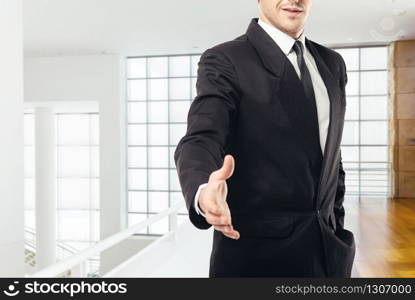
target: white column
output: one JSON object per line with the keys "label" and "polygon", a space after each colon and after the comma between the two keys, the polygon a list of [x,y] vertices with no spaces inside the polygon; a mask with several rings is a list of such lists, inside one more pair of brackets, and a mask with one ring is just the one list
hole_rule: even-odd
{"label": "white column", "polygon": [[[117,56],[109,57],[110,62],[106,71],[106,80],[103,82],[108,82],[104,97],[100,101],[99,113],[100,125],[100,238],[104,239],[120,231],[126,227],[126,158],[125,147],[126,143],[125,128],[125,109],[124,86],[123,77],[125,64],[122,57]],[[126,257],[120,257],[122,246],[118,245],[101,253],[100,258],[100,274],[106,273],[120,263]]]}
{"label": "white column", "polygon": [[0,151],[0,277],[19,277],[24,276],[24,204],[23,187],[24,183],[23,164],[23,70],[22,21],[22,5],[21,0],[0,0],[0,35],[1,39],[0,54],[0,137],[1,144]]}
{"label": "white column", "polygon": [[35,208],[36,216],[36,267],[38,271],[51,264],[55,263],[56,259],[56,214],[57,210],[55,180],[56,182],[56,161],[55,163],[56,153],[54,113],[52,109],[47,107],[35,107],[35,154],[36,160],[35,175],[36,181],[35,185],[36,189],[36,204]]}

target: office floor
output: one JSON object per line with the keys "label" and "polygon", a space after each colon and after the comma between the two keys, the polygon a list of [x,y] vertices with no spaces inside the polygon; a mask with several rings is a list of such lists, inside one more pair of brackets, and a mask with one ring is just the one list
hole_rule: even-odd
{"label": "office floor", "polygon": [[356,253],[354,266],[352,272],[352,277],[415,277],[415,199],[363,198],[345,198],[345,205],[346,212],[345,227],[354,233],[356,240]]}

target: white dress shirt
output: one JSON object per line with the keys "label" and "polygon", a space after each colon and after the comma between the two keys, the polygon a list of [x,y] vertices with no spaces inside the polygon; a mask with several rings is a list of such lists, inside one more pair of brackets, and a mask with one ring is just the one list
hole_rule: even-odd
{"label": "white dress shirt", "polygon": [[[329,121],[330,103],[327,89],[322,78],[321,77],[315,62],[314,58],[305,45],[305,38],[304,31],[298,39],[298,40],[302,42],[305,50],[304,53],[304,60],[309,70],[313,86],[315,96],[318,118],[320,138],[320,143],[323,155],[327,136]],[[274,41],[286,55],[289,60],[292,64],[299,78],[302,76],[298,66],[296,53],[292,48],[296,40],[287,34],[273,26],[263,21],[259,17],[258,24]],[[197,213],[206,216],[200,209],[198,205],[198,198],[201,191],[208,183],[205,183],[200,185],[195,196],[194,202]]]}

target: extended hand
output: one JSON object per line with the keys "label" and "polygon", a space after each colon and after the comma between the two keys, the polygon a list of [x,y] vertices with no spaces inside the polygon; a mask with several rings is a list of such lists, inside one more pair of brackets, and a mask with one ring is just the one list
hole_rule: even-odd
{"label": "extended hand", "polygon": [[223,166],[219,169],[211,173],[208,183],[200,192],[199,205],[206,216],[206,221],[214,226],[215,229],[222,232],[226,236],[230,238],[239,239],[240,235],[238,231],[234,230],[231,221],[231,214],[226,200],[227,192],[227,188],[226,179],[230,178],[234,170],[234,159],[232,155],[225,155]]}

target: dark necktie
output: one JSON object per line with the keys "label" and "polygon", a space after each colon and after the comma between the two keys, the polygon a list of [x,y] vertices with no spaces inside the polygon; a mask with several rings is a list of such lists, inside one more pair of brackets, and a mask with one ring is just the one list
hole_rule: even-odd
{"label": "dark necktie", "polygon": [[310,74],[308,69],[305,63],[303,52],[304,54],[303,46],[302,42],[297,40],[294,44],[293,48],[296,53],[297,57],[297,62],[300,70],[301,76],[301,81],[303,85],[306,96],[310,101],[315,101],[315,96]]}
{"label": "dark necktie", "polygon": [[306,98],[304,105],[308,115],[310,116],[309,123],[314,131],[316,137],[315,141],[318,143],[318,147],[320,148],[319,135],[319,127],[317,111],[315,95],[309,70],[308,69],[304,60],[304,52],[303,45],[301,41],[298,40],[294,42],[293,48],[296,53],[297,57],[297,62],[300,70],[301,76],[301,80],[304,90]]}

